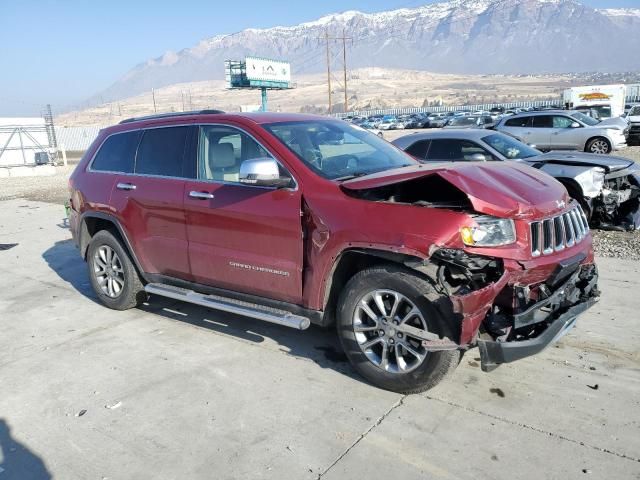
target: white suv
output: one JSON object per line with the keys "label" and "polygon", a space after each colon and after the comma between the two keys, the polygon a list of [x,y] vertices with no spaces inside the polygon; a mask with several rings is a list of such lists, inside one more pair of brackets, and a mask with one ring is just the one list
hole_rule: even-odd
{"label": "white suv", "polygon": [[592,153],[606,154],[627,146],[628,127],[608,122],[616,119],[600,121],[590,117],[580,112],[559,110],[522,113],[514,116],[502,118],[494,129],[508,134],[526,143],[533,145],[542,150],[579,150]]}

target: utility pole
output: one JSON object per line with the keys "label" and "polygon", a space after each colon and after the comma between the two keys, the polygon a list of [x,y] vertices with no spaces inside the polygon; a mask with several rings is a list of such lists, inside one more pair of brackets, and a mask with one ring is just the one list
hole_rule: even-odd
{"label": "utility pole", "polygon": [[331,114],[332,112],[332,107],[331,84],[331,69],[330,60],[329,37],[328,29],[325,33],[326,51],[327,70],[328,92],[328,113]]}
{"label": "utility pole", "polygon": [[348,103],[347,80],[347,71],[346,48],[346,40],[345,29],[343,29],[343,34],[342,38],[343,46],[343,64],[344,86],[344,113],[348,113]]}
{"label": "utility pole", "polygon": [[331,40],[341,40],[343,48],[343,68],[344,90],[344,112],[346,113],[348,109],[347,73],[346,43],[347,40],[352,40],[352,37],[346,37],[346,32],[343,28],[343,35],[338,37],[330,37],[328,31],[325,32],[324,38],[326,45],[327,76],[329,108],[329,114],[333,113],[332,112],[331,77],[331,64],[329,42]]}
{"label": "utility pole", "polygon": [[153,87],[152,90],[152,96],[154,109],[154,113],[157,113],[156,102],[155,97],[155,93]]}

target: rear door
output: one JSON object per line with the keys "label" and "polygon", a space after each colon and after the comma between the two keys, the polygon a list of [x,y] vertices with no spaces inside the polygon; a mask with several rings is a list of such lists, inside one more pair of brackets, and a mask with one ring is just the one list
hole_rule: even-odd
{"label": "rear door", "polygon": [[184,206],[185,178],[193,177],[195,173],[187,160],[190,135],[195,127],[185,126],[170,126],[146,129],[139,133],[139,138],[133,174],[120,174],[116,180],[112,194],[111,203],[117,214],[133,248],[145,272],[190,280],[190,275]]}
{"label": "rear door", "polygon": [[246,131],[230,125],[201,125],[198,132],[197,165],[197,179],[187,182],[184,196],[189,244],[189,258],[192,274],[196,282],[222,288],[299,304],[302,297],[302,273],[303,253],[301,213],[301,193],[297,187],[278,189],[247,185],[239,182],[240,164],[245,160],[264,157],[273,157],[271,153]]}
{"label": "rear door", "polygon": [[501,123],[497,129],[498,130],[504,132],[517,138],[526,143],[529,143],[528,137],[532,134],[531,121],[531,117],[527,116],[519,117],[508,118]]}

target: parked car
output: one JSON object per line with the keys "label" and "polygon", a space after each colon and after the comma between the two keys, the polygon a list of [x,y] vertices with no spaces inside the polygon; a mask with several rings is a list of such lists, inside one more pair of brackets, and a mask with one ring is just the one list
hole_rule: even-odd
{"label": "parked car", "polygon": [[606,154],[626,146],[626,138],[627,130],[613,119],[601,122],[577,111],[548,111],[544,112],[528,112],[502,119],[496,124],[495,129],[513,136],[542,150],[577,150],[600,154]]}
{"label": "parked car", "polygon": [[455,117],[449,120],[447,124],[444,128],[446,129],[473,128],[490,128],[494,125],[494,121],[491,116],[477,115],[479,116],[465,116]]}
{"label": "parked car", "polygon": [[396,116],[392,115],[385,115],[377,126],[378,130],[391,130],[398,129],[400,125]]}
{"label": "parked car", "polygon": [[[303,330],[312,323],[327,326],[334,324],[346,355],[355,369],[376,386],[399,392],[419,392],[434,386],[459,363],[463,351],[478,345],[483,370],[538,353],[573,327],[578,316],[596,302],[599,294],[590,233],[579,205],[571,201],[562,185],[543,173],[515,162],[424,165],[376,136],[339,120],[309,115],[263,113],[229,114],[206,111],[131,119],[102,130],[70,177],[70,226],[74,240],[88,265],[89,280],[98,300],[111,309],[125,310],[162,296]],[[553,236],[553,226],[562,226],[572,235]]]}
{"label": "parked car", "polygon": [[429,127],[432,128],[440,128],[444,127],[447,123],[448,119],[447,115],[444,113],[433,113],[428,117],[429,121]]}
{"label": "parked car", "polygon": [[424,128],[428,127],[429,123],[428,114],[416,113],[409,116],[408,117],[405,123],[405,128],[414,129]]}
{"label": "parked car", "polygon": [[629,124],[628,145],[640,145],[640,104],[630,108],[628,112],[625,117]]}
{"label": "parked car", "polygon": [[633,230],[640,229],[640,165],[626,158],[578,152],[563,152],[553,151],[545,154],[505,134],[483,130],[450,130],[446,130],[409,135],[396,139],[392,143],[421,161],[437,162],[442,161],[496,161],[517,160],[543,171],[560,181],[566,188],[571,197],[580,203],[592,227],[621,230]]}

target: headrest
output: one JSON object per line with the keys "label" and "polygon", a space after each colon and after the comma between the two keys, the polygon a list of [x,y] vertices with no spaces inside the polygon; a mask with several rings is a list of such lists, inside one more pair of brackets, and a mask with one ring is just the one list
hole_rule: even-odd
{"label": "headrest", "polygon": [[227,168],[235,165],[236,163],[235,155],[233,145],[230,143],[221,143],[219,144],[211,144],[209,148],[209,165],[211,169]]}

